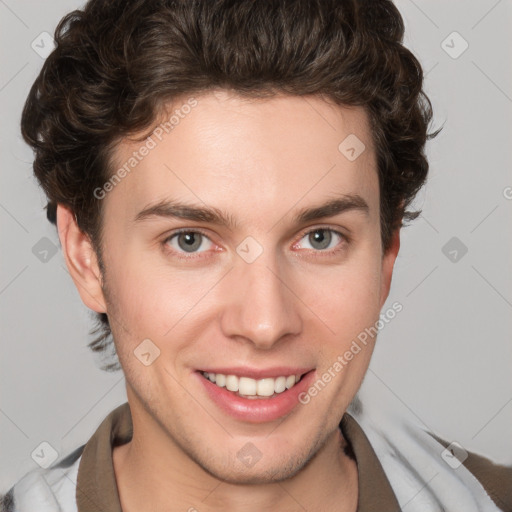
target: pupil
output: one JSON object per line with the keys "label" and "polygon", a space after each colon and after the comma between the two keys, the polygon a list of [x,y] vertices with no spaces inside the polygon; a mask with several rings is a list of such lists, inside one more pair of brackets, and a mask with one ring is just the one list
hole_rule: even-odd
{"label": "pupil", "polygon": [[[329,246],[331,235],[329,231],[324,229],[320,229],[315,231],[312,235],[315,243],[320,243],[320,249],[324,249]],[[328,233],[327,237],[324,233]]]}
{"label": "pupil", "polygon": [[[192,252],[197,249],[200,245],[200,236],[198,236],[196,240],[195,236],[200,234],[188,232],[190,233],[182,233],[178,238],[178,242],[181,248],[188,252]],[[185,244],[180,243],[184,240]]]}

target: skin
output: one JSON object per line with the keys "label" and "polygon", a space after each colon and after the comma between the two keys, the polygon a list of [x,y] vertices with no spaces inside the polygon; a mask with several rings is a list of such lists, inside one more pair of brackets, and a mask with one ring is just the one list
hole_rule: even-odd
{"label": "skin", "polygon": [[[199,103],[103,200],[104,253],[105,275],[101,276],[97,258],[87,236],[78,229],[72,213],[60,204],[58,208],[58,228],[66,263],[84,303],[94,311],[108,313],[119,358],[123,369],[134,428],[133,441],[113,450],[114,468],[123,510],[189,510],[191,506],[200,511],[300,511],[356,511],[358,486],[356,463],[344,453],[339,422],[358,389],[369,365],[374,339],[307,405],[298,405],[289,415],[274,422],[254,423],[235,419],[220,410],[206,395],[193,372],[201,367],[247,365],[259,368],[290,364],[315,368],[319,378],[364,329],[374,325],[390,290],[393,267],[399,248],[399,230],[395,231],[390,249],[383,254],[381,245],[377,167],[367,115],[363,109],[339,107],[315,96],[301,98],[282,95],[263,100],[251,100],[220,90],[195,96]],[[150,217],[135,223],[135,215],[148,206],[163,199],[176,199],[199,206],[213,206],[228,213],[238,223],[233,227],[174,218]],[[292,220],[299,209],[319,205],[343,194],[359,194],[368,205],[368,212],[356,209],[296,226]],[[201,229],[206,235],[194,253],[186,252],[183,236],[166,241],[178,228]],[[352,163],[337,148],[349,134],[355,134],[367,147]],[[248,264],[235,250],[248,235],[258,241],[264,252],[253,262]],[[132,352],[147,337],[160,349],[160,356],[147,367]],[[247,442],[252,442],[263,456],[252,468],[245,467],[236,454]],[[115,165],[122,165],[142,143],[125,140],[115,150]],[[313,238],[319,228],[336,230],[349,238],[345,239],[333,233],[327,249]]]}

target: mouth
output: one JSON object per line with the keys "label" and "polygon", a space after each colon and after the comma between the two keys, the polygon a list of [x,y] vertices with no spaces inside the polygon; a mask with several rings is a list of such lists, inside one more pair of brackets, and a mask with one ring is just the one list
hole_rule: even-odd
{"label": "mouth", "polygon": [[224,388],[237,396],[248,399],[271,399],[292,388],[298,384],[307,372],[288,375],[282,375],[275,377],[268,377],[260,379],[256,379],[246,376],[240,376],[238,375],[199,371],[200,375],[220,388]]}
{"label": "mouth", "polygon": [[299,398],[313,383],[317,378],[316,369],[284,367],[262,370],[239,367],[237,368],[213,368],[198,370],[193,372],[207,398],[222,412],[240,421],[252,423],[262,423],[282,419],[298,409],[300,402]]}

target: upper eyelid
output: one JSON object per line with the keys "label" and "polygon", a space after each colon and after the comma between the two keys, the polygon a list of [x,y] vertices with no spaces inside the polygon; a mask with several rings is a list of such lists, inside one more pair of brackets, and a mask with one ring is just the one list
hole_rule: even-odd
{"label": "upper eyelid", "polygon": [[333,227],[318,225],[319,226],[314,226],[309,228],[305,228],[301,233],[300,237],[302,238],[305,235],[318,230],[323,230],[330,231],[336,234],[340,235],[340,237],[346,240],[350,239],[349,238],[347,234],[343,233],[343,231],[339,229],[337,229]]}

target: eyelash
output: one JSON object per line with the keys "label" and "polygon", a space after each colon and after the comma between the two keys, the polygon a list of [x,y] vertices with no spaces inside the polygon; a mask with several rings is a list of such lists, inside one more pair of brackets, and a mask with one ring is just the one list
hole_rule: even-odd
{"label": "eyelash", "polygon": [[[351,241],[349,237],[341,232],[329,227],[319,226],[308,230],[300,234],[299,241],[307,235],[323,230],[324,231],[328,231],[340,237],[342,241],[335,248],[326,250],[319,250],[309,249],[314,252],[316,257],[332,256],[343,250]],[[184,228],[174,231],[162,241],[162,245],[167,252],[171,252],[175,256],[180,259],[190,261],[201,257],[202,252],[190,253],[190,256],[182,256],[186,252],[177,251],[174,249],[169,250],[168,242],[175,237],[176,237],[183,233],[187,233],[200,234],[211,241],[209,236],[205,232],[200,229]]]}

